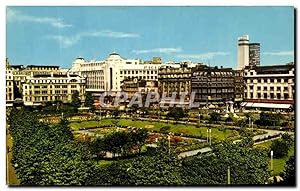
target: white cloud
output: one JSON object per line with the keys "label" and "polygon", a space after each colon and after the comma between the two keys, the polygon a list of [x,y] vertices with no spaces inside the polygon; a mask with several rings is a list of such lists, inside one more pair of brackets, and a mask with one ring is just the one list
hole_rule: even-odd
{"label": "white cloud", "polygon": [[7,22],[13,22],[17,21],[22,22],[31,22],[35,23],[48,24],[52,26],[57,28],[61,28],[72,27],[72,25],[70,24],[66,24],[61,18],[47,17],[37,17],[24,14],[21,12],[16,10],[10,9],[12,8],[7,8],[6,16]]}
{"label": "white cloud", "polygon": [[132,52],[136,53],[137,54],[153,53],[165,53],[163,54],[177,53],[182,51],[181,48],[154,48],[156,49],[152,49],[138,50],[133,50]]}
{"label": "white cloud", "polygon": [[230,54],[229,52],[206,52],[208,53],[194,54],[181,54],[177,55],[177,57],[182,58],[198,59],[211,59],[216,56],[226,56]]}
{"label": "white cloud", "polygon": [[282,51],[278,52],[263,52],[263,55],[276,56],[294,56],[294,51]]}
{"label": "white cloud", "polygon": [[71,46],[75,44],[83,38],[86,37],[98,37],[117,38],[138,38],[139,36],[139,34],[131,33],[119,32],[108,30],[101,30],[103,31],[87,32],[79,33],[75,35],[71,36],[55,35],[48,36],[47,38],[55,40],[59,43],[61,47],[66,48]]}

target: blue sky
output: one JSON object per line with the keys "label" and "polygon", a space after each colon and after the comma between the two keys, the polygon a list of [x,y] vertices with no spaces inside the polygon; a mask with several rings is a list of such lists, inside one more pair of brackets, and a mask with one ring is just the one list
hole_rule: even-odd
{"label": "blue sky", "polygon": [[80,55],[87,60],[95,59],[104,60],[110,52],[115,51],[125,58],[139,58],[150,61],[154,56],[161,56],[164,61],[171,61],[190,60],[196,62],[203,62],[212,65],[236,68],[237,56],[237,38],[245,34],[250,35],[250,42],[261,42],[261,65],[282,64],[293,61],[294,49],[294,12],[293,7],[8,7],[6,15],[7,56],[12,64],[59,65],[63,67],[71,67],[73,60]]}

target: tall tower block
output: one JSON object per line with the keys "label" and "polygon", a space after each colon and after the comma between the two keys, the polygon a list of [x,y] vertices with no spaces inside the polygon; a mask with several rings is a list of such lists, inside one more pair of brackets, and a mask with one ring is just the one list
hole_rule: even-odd
{"label": "tall tower block", "polygon": [[244,35],[244,36],[238,38],[238,45],[237,60],[237,64],[238,64],[237,68],[238,70],[242,70],[247,66],[249,65],[249,37],[248,35]]}

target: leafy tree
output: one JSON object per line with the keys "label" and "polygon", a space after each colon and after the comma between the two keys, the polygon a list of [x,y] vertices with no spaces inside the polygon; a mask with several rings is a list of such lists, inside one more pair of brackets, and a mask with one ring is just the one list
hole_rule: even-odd
{"label": "leafy tree", "polygon": [[210,115],[210,122],[216,123],[221,119],[221,115],[220,114],[216,112],[212,112]]}
{"label": "leafy tree", "polygon": [[174,107],[172,108],[171,108],[167,115],[168,118],[172,117],[173,118],[177,121],[186,116],[188,115],[184,112],[183,108],[179,107]]}
{"label": "leafy tree", "polygon": [[175,155],[169,155],[165,153],[156,153],[156,155],[148,156],[139,156],[134,158],[127,161],[116,161],[111,164],[98,169],[97,173],[94,174],[97,176],[91,176],[91,179],[89,180],[89,184],[94,185],[133,185],[142,186],[149,185],[153,186],[158,185],[160,186],[165,185],[182,185],[180,170],[180,162]]}
{"label": "leafy tree", "polygon": [[288,155],[288,151],[290,146],[287,142],[283,140],[277,139],[278,140],[274,140],[271,145],[270,149],[273,150],[274,156],[274,158],[280,158],[284,157]]}
{"label": "leafy tree", "polygon": [[287,162],[286,161],[284,172],[283,170],[282,176],[284,180],[283,180],[282,184],[291,186],[295,186],[296,181],[295,172],[296,174],[295,167],[295,156],[291,156]]}
{"label": "leafy tree", "polygon": [[272,114],[274,113],[269,113],[261,112],[260,115],[260,119],[256,122],[260,125],[267,126],[272,126],[276,125],[276,126],[280,125],[280,122],[283,117],[280,113]]}
{"label": "leafy tree", "polygon": [[74,108],[78,109],[80,107],[81,103],[79,96],[79,92],[76,90],[72,95],[72,99],[71,104]]}
{"label": "leafy tree", "polygon": [[231,179],[231,184],[245,185],[246,184],[264,184],[268,179],[270,175],[268,168],[268,154],[267,150],[252,147],[243,143],[234,143],[226,141],[221,144],[214,147],[213,150],[213,154],[207,155],[204,154],[199,156],[195,156],[184,160],[182,164],[182,178],[186,185],[203,185],[212,184],[216,185],[221,184],[226,184],[227,180],[227,168],[230,167]]}
{"label": "leafy tree", "polygon": [[94,109],[94,100],[91,92],[86,92],[85,97],[85,105],[84,103],[85,107],[90,107],[88,108]]}
{"label": "leafy tree", "polygon": [[286,143],[290,145],[294,143],[294,140],[290,134],[286,133],[284,133],[284,135],[283,133],[281,137],[283,141],[288,142]]}
{"label": "leafy tree", "polygon": [[72,134],[66,121],[62,121],[58,124],[50,126],[39,122],[33,113],[23,110],[13,110],[9,118],[10,125],[9,129],[14,141],[13,144],[13,157],[12,161],[19,179],[21,185],[84,185],[87,180],[89,175],[93,169],[93,163],[91,159],[91,154],[85,145],[74,142]]}

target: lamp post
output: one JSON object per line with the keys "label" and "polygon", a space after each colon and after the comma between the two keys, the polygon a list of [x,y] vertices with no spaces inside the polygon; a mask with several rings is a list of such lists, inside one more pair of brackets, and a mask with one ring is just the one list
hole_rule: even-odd
{"label": "lamp post", "polygon": [[249,116],[249,129],[251,126],[251,118]]}
{"label": "lamp post", "polygon": [[208,135],[209,129],[207,129],[207,144],[208,142],[208,138],[209,140]]}
{"label": "lamp post", "polygon": [[227,173],[227,184],[230,185],[230,166],[228,166]]}
{"label": "lamp post", "polygon": [[169,153],[170,155],[170,140],[171,138],[169,134],[168,137],[168,141]]}
{"label": "lamp post", "polygon": [[252,134],[253,132],[253,120],[251,123],[252,129]]}
{"label": "lamp post", "polygon": [[210,135],[210,147],[211,145],[211,129],[209,129]]}
{"label": "lamp post", "polygon": [[271,172],[273,175],[273,151],[271,149]]}

